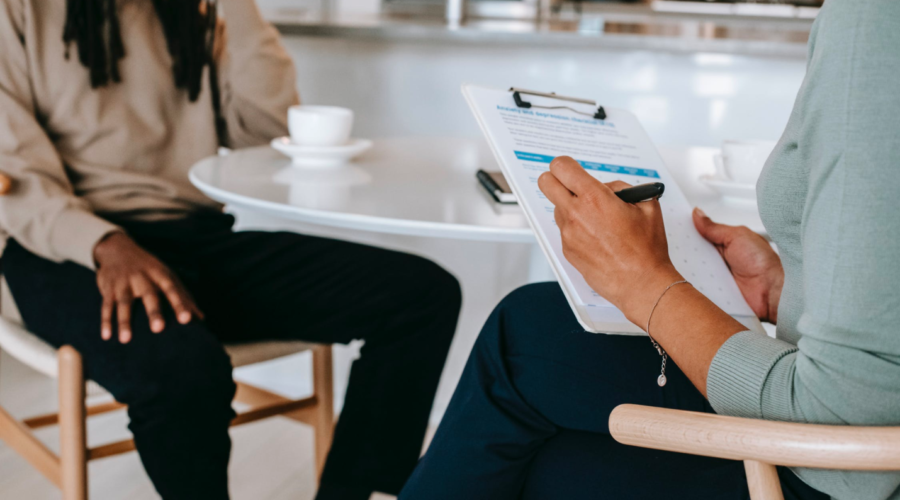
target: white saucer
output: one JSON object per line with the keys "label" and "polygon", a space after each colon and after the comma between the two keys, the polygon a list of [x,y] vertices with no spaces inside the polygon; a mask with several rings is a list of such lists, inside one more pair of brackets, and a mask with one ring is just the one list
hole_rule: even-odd
{"label": "white saucer", "polygon": [[289,137],[282,137],[272,140],[270,144],[272,148],[291,158],[293,166],[312,168],[330,168],[344,165],[354,158],[372,147],[373,141],[366,139],[351,139],[347,144],[339,146],[304,146],[293,143]]}
{"label": "white saucer", "polygon": [[737,183],[731,180],[725,179],[712,175],[706,175],[699,177],[701,182],[717,192],[724,198],[745,203],[756,203],[756,186],[752,184]]}

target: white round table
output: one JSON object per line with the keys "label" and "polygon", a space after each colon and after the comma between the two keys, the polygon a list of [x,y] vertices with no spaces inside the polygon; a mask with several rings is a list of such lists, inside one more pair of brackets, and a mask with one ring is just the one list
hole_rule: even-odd
{"label": "white round table", "polygon": [[[479,139],[441,137],[384,139],[375,141],[374,147],[349,166],[335,169],[309,169],[292,167],[290,160],[267,146],[234,151],[225,156],[211,157],[198,162],[190,171],[190,181],[209,197],[226,205],[266,215],[332,227],[392,234],[501,242],[534,242],[533,234],[518,207],[497,205],[482,189],[474,175],[478,169],[497,170],[496,162],[484,141]],[[713,172],[714,149],[663,147],[659,152],[689,200],[719,222],[747,226],[760,233],[764,231],[754,204],[727,202],[697,180],[700,175]]]}
{"label": "white round table", "polygon": [[497,206],[478,184],[475,173],[479,168],[492,169],[496,164],[485,143],[477,140],[456,138],[377,139],[372,149],[355,160],[352,165],[333,169],[296,168],[290,160],[267,146],[235,151],[225,156],[206,158],[190,170],[190,181],[212,199],[230,206],[303,222],[349,229],[418,236],[505,242],[533,242],[533,236],[525,218],[517,206]]}

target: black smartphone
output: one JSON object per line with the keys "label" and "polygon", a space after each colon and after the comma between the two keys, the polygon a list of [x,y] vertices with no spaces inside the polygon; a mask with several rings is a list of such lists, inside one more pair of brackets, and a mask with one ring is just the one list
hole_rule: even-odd
{"label": "black smartphone", "polygon": [[498,203],[509,204],[517,204],[516,196],[513,194],[507,181],[501,172],[490,172],[479,169],[476,175],[481,184]]}

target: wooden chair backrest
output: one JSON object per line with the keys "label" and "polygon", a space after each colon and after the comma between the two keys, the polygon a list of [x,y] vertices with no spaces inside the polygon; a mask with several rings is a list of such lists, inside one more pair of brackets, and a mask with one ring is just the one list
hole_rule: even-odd
{"label": "wooden chair backrest", "polygon": [[5,195],[11,191],[13,183],[11,178],[7,174],[0,173],[0,196]]}

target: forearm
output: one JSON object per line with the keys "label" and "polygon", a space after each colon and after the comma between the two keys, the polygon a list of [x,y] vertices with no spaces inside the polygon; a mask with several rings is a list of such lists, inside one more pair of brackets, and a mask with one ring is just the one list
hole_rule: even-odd
{"label": "forearm", "polygon": [[[55,151],[43,132],[23,110],[7,107],[0,114],[0,122],[7,118],[14,126],[15,135],[6,137],[10,145],[0,144],[0,165],[11,184],[7,195],[0,197],[0,227],[30,252],[55,262],[71,261],[89,268],[94,268],[92,252],[97,242],[110,232],[117,230],[117,226],[94,214],[88,203],[75,195]],[[0,103],[8,102],[4,97],[0,91]]]}
{"label": "forearm", "polygon": [[722,310],[691,285],[683,283],[670,286],[685,279],[670,263],[648,269],[634,281],[635,285],[631,287],[627,298],[618,305],[629,320],[649,333],[664,349],[702,394],[706,397],[706,379],[712,361],[721,346],[733,335],[747,328]]}
{"label": "forearm", "polygon": [[730,337],[739,332],[747,330],[746,327],[719,308],[705,296],[690,285],[680,284],[673,287],[663,295],[653,313],[649,323],[649,333],[666,351],[672,359],[703,395],[707,396],[707,377],[709,368],[719,349]]}
{"label": "forearm", "polygon": [[54,262],[72,261],[90,269],[95,268],[92,252],[95,245],[108,234],[118,230],[117,226],[87,211],[73,206],[58,211],[51,205],[62,200],[34,200],[35,204],[19,203],[14,200],[1,199],[0,204],[0,226],[24,247],[33,253]]}
{"label": "forearm", "polygon": [[9,180],[8,193],[0,198],[0,228],[32,253],[56,262],[71,261],[93,269],[92,248],[103,236],[116,229],[115,225],[95,215],[88,203],[76,196],[58,154],[50,140],[35,118],[32,110],[22,105],[23,97],[8,90],[3,83],[4,76],[0,70],[0,130],[7,131],[0,140],[0,167]]}
{"label": "forearm", "polygon": [[629,321],[645,329],[664,348],[697,388],[706,396],[706,379],[710,365],[718,350],[730,336],[747,329],[697,291],[687,284],[676,284],[684,279],[671,262],[660,203],[656,200],[635,204],[626,204],[614,192],[628,185],[618,181],[606,185],[599,182],[584,170],[579,163],[568,157],[558,157],[550,164],[550,171],[539,176],[539,187],[555,207],[554,218],[560,230],[565,258],[581,272],[587,282],[595,291],[621,310]]}
{"label": "forearm", "polygon": [[38,119],[32,89],[29,59],[25,47],[28,42],[24,26],[19,24],[25,17],[21,11],[21,2],[0,2],[0,47],[3,47],[0,66],[0,168],[7,179],[6,194],[0,197],[0,228],[31,252],[54,261],[71,261],[93,268],[92,250],[97,241],[117,227],[92,213],[90,206],[76,195],[57,150]]}

